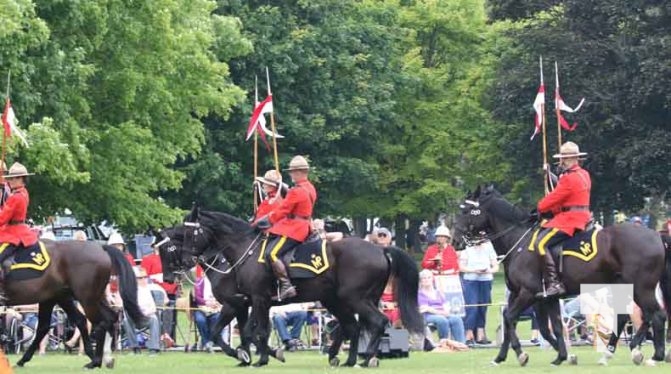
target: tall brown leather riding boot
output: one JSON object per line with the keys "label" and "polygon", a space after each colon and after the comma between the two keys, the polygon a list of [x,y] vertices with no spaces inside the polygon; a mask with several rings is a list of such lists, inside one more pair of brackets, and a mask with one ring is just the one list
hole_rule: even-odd
{"label": "tall brown leather riding boot", "polygon": [[557,272],[554,260],[550,251],[546,251],[544,258],[545,261],[543,274],[544,276],[546,289],[545,292],[540,292],[536,294],[536,297],[541,297],[539,298],[558,296],[565,294],[566,291],[564,285],[559,281]]}
{"label": "tall brown leather riding boot", "polygon": [[294,297],[297,295],[297,291],[290,281],[287,272],[286,268],[284,264],[281,260],[277,260],[272,263],[272,269],[276,277],[280,283],[279,297],[274,297],[271,299],[281,301],[281,300]]}

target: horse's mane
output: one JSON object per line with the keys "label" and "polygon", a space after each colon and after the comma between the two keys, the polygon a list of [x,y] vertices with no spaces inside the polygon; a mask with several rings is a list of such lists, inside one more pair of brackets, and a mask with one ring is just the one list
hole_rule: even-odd
{"label": "horse's mane", "polygon": [[200,217],[208,219],[216,223],[217,224],[228,233],[245,234],[250,235],[253,231],[251,225],[247,221],[223,212],[207,211],[199,211]]}
{"label": "horse's mane", "polygon": [[530,214],[507,201],[498,191],[493,188],[488,188],[480,199],[480,203],[490,201],[491,209],[492,214],[507,221],[518,223],[522,223],[527,221],[530,215]]}

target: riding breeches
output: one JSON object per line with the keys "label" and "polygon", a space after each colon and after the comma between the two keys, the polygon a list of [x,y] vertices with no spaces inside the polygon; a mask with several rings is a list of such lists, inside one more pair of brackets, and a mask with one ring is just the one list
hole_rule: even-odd
{"label": "riding breeches", "polygon": [[545,256],[547,250],[551,249],[554,246],[572,237],[556,228],[545,228],[538,234],[536,242],[534,246],[540,256]]}
{"label": "riding breeches", "polygon": [[285,236],[271,236],[266,239],[265,246],[265,258],[267,263],[274,262],[281,259],[283,255],[301,243]]}

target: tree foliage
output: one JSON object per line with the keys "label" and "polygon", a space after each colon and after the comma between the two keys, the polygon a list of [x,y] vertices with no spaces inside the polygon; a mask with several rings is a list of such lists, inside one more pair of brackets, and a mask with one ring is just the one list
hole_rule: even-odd
{"label": "tree foliage", "polygon": [[11,97],[22,128],[28,127],[29,148],[12,147],[7,158],[22,161],[39,175],[31,180],[31,214],[35,217],[50,215],[69,207],[83,221],[107,220],[127,229],[142,229],[171,221],[179,212],[160,199],[164,191],[180,187],[184,173],[172,167],[176,161],[197,155],[204,140],[202,118],[209,115],[228,116],[232,107],[242,101],[245,93],[230,82],[228,66],[221,58],[228,59],[251,51],[251,44],[241,36],[238,22],[225,16],[213,14],[216,4],[212,1],[165,0],[148,2],[106,1],[85,0],[76,2],[50,1],[15,1],[16,7],[5,7],[0,15],[6,26],[0,36],[0,52],[4,68],[12,71]]}
{"label": "tree foliage", "polygon": [[[593,176],[592,202],[596,209],[608,212],[613,208],[636,209],[642,207],[646,196],[660,197],[668,194],[671,178],[667,160],[671,157],[671,144],[668,140],[670,91],[668,87],[671,79],[668,48],[671,7],[656,1],[621,2],[568,0],[544,12],[534,12],[533,6],[528,5],[519,14],[530,15],[509,29],[508,35],[513,42],[513,47],[503,55],[498,71],[495,94],[490,106],[498,119],[507,124],[502,134],[506,141],[505,152],[517,163],[519,172],[535,182],[526,191],[540,191],[541,177],[533,172],[540,169],[540,142],[529,143],[522,134],[531,133],[533,117],[530,106],[538,84],[537,62],[539,54],[545,58],[546,91],[553,92],[554,80],[550,79],[553,60],[559,62],[562,95],[569,104],[582,96],[588,98],[584,108],[572,118],[580,123],[574,132],[563,132],[564,140],[575,140],[589,156],[586,166]],[[555,117],[551,103],[548,107],[549,141],[551,153],[557,150]]]}

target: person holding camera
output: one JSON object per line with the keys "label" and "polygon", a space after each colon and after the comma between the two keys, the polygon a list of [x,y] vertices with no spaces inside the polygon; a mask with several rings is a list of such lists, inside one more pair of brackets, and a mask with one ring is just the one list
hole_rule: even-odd
{"label": "person holding camera", "polygon": [[460,270],[463,274],[463,289],[466,306],[465,311],[466,313],[465,322],[467,345],[482,344],[490,344],[491,342],[486,337],[485,332],[485,328],[487,305],[491,303],[491,293],[493,278],[493,274],[498,271],[499,267],[496,253],[491,242],[487,239],[483,239],[468,246],[460,254]]}

